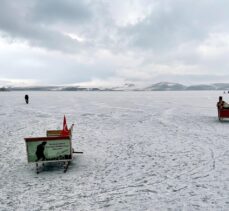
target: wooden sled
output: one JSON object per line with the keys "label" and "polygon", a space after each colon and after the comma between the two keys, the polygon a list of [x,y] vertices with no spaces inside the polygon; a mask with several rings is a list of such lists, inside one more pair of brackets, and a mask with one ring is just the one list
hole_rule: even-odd
{"label": "wooden sled", "polygon": [[229,109],[221,108],[218,107],[218,117],[219,121],[221,121],[225,118],[229,118]]}
{"label": "wooden sled", "polygon": [[76,153],[72,147],[72,132],[73,128],[73,124],[70,129],[68,131],[68,135],[62,135],[62,130],[47,130],[46,135],[46,137],[40,137],[24,138],[26,145],[27,157],[28,163],[35,163],[36,167],[36,173],[38,174],[43,168],[46,163],[55,162],[59,162],[64,169],[64,174],[67,170],[69,165],[73,158],[73,153]]}

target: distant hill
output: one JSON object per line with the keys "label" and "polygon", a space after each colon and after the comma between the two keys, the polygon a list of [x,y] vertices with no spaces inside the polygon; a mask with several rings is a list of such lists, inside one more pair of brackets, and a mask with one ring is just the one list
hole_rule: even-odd
{"label": "distant hill", "polygon": [[215,86],[218,90],[229,90],[229,84],[227,83],[216,83],[211,85]]}
{"label": "distant hill", "polygon": [[186,90],[216,90],[218,89],[214,86],[210,85],[194,85],[186,87],[185,91]]}
{"label": "distant hill", "polygon": [[146,90],[151,91],[179,91],[187,89],[185,88],[187,87],[183,85],[178,83],[162,82],[158,83],[157,83],[150,86],[146,88]]}
{"label": "distant hill", "polygon": [[159,82],[161,83],[156,83],[149,86],[144,87],[139,87],[132,83],[126,83],[122,85],[114,87],[109,88],[103,87],[91,87],[69,86],[41,86],[21,87],[0,87],[0,91],[176,91],[207,90],[229,90],[229,83],[221,83],[205,84],[201,84],[186,86],[182,84],[178,83],[166,82]]}
{"label": "distant hill", "polygon": [[229,90],[229,83],[223,83],[205,84],[200,84],[187,86],[177,83],[165,82],[161,82],[159,83],[153,84],[150,86],[146,88],[146,90],[155,91],[188,91],[188,90],[192,91],[199,90],[199,91],[204,90]]}
{"label": "distant hill", "polygon": [[4,87],[2,87],[1,86],[0,91],[8,91],[8,89]]}

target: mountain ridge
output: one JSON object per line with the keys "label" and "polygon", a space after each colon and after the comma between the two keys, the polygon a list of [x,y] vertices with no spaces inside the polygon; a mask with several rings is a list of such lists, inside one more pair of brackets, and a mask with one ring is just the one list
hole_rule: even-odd
{"label": "mountain ridge", "polygon": [[207,91],[214,90],[229,90],[229,83],[221,83],[203,84],[189,85],[189,86],[181,84],[182,83],[166,82],[158,82],[160,83],[155,83],[151,85],[143,87],[136,86],[135,84],[131,83],[126,83],[122,85],[108,88],[106,87],[88,87],[67,85],[65,86],[40,86],[14,87],[2,87],[1,86],[0,91],[200,91],[209,90]]}

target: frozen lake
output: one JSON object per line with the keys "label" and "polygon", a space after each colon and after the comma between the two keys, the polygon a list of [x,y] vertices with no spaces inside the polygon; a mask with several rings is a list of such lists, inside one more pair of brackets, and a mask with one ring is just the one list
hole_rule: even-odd
{"label": "frozen lake", "polygon": [[[220,94],[229,102],[229,95],[223,95],[221,91],[189,92],[27,92],[30,97],[30,104],[26,105],[24,101],[25,92],[0,92],[0,112],[1,122],[0,145],[1,152],[0,175],[0,210],[83,210],[116,210],[135,211],[150,210],[154,211],[163,210],[188,210],[212,210],[229,211],[229,121],[220,123],[217,118],[216,103]],[[75,123],[73,134],[73,147],[79,151],[83,151],[84,155],[76,155],[66,174],[54,165],[37,175],[35,171],[35,165],[27,164],[24,137],[45,136],[47,129],[61,129],[64,113],[67,118],[68,125]]]}

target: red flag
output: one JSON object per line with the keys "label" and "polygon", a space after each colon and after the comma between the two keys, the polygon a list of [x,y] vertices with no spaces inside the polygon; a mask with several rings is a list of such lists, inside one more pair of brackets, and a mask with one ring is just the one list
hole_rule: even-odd
{"label": "red flag", "polygon": [[63,128],[61,134],[63,136],[68,136],[69,135],[69,131],[67,125],[66,118],[64,114],[63,124]]}

